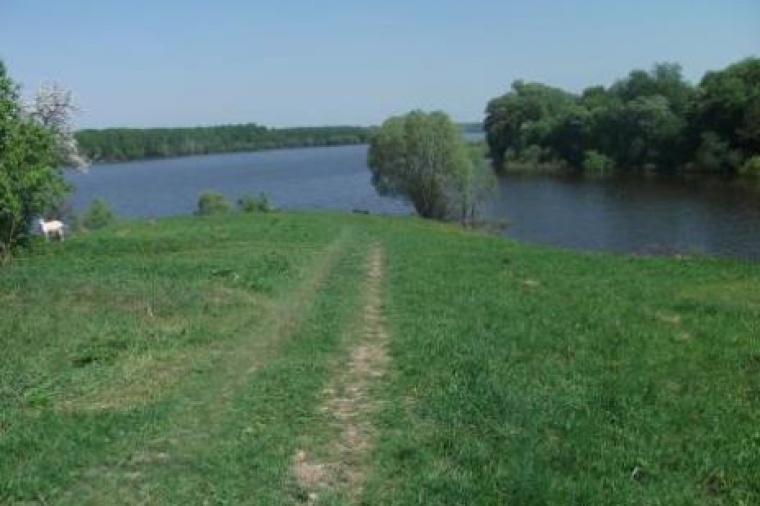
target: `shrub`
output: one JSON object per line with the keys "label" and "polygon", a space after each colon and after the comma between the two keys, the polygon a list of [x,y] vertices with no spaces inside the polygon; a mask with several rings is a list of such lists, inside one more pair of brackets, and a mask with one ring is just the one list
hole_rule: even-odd
{"label": "shrub", "polygon": [[112,224],[116,221],[116,215],[104,199],[95,199],[79,220],[77,220],[77,225],[81,225],[84,229],[93,230],[103,228]]}
{"label": "shrub", "polygon": [[205,215],[224,214],[229,213],[232,209],[230,202],[220,193],[208,191],[201,194],[198,201],[197,215]]}
{"label": "shrub", "polygon": [[760,155],[756,155],[746,160],[739,171],[742,175],[754,177],[760,177]]}
{"label": "shrub", "polygon": [[542,161],[543,155],[543,151],[540,145],[532,144],[523,149],[520,155],[521,161],[526,164],[534,167],[540,165]]}
{"label": "shrub", "polygon": [[260,192],[257,198],[250,195],[243,195],[238,201],[238,206],[241,211],[247,213],[252,213],[261,212],[266,213],[274,211],[275,209],[271,202],[269,195],[264,192]]}
{"label": "shrub", "polygon": [[614,166],[613,160],[607,156],[594,150],[591,150],[584,153],[583,167],[586,172],[602,175],[611,171]]}

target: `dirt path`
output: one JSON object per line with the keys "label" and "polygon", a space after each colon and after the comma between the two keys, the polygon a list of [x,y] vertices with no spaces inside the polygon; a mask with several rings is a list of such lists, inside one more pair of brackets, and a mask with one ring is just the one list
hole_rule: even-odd
{"label": "dirt path", "polygon": [[378,378],[384,375],[388,365],[387,344],[389,337],[385,327],[382,297],[385,268],[385,257],[383,249],[376,244],[369,253],[364,290],[364,302],[360,322],[350,340],[349,364],[341,366],[326,389],[322,410],[327,416],[334,429],[335,439],[322,447],[300,450],[293,456],[293,472],[310,503],[316,503],[327,497],[339,497],[349,504],[359,501],[369,468],[368,459],[372,449],[375,431],[369,419],[379,403],[373,399],[372,389]]}
{"label": "dirt path", "polygon": [[277,355],[288,340],[297,333],[318,293],[326,283],[343,253],[351,231],[345,229],[324,251],[309,268],[306,278],[295,290],[275,304],[266,320],[248,336],[243,336],[232,345],[218,353],[214,360],[218,365],[213,378],[209,378],[203,389],[188,391],[187,399],[177,413],[171,426],[113,464],[104,463],[89,469],[75,485],[63,493],[61,498],[63,504],[134,504],[151,503],[151,487],[152,468],[174,461],[191,460],[195,454],[207,447],[226,417],[235,394],[250,381],[251,375]]}

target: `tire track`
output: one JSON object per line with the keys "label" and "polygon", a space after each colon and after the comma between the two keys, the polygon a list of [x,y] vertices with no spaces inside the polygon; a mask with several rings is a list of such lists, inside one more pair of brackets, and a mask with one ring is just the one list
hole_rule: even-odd
{"label": "tire track", "polygon": [[226,416],[236,392],[250,380],[251,375],[277,355],[285,344],[300,328],[315,298],[326,283],[344,252],[351,230],[345,230],[329,245],[310,268],[308,276],[291,294],[287,295],[275,306],[265,322],[249,336],[245,336],[216,357],[216,376],[202,389],[190,393],[169,427],[113,464],[103,463],[85,471],[81,479],[60,495],[63,504],[140,504],[153,502],[151,478],[155,478],[154,466],[164,466],[173,461],[191,460],[211,443]]}
{"label": "tire track", "polygon": [[337,497],[350,504],[359,501],[369,469],[368,459],[373,447],[375,431],[370,419],[378,406],[378,401],[373,398],[372,389],[378,379],[384,375],[388,365],[387,345],[389,336],[386,330],[382,299],[385,270],[385,253],[381,246],[374,245],[368,257],[364,290],[364,303],[359,325],[350,337],[351,346],[348,365],[336,374],[325,391],[325,398],[321,410],[326,413],[335,433],[335,439],[322,447],[312,449],[312,455],[318,454],[325,457],[318,459],[312,456],[305,450],[300,450],[293,456],[293,472],[309,503],[316,503],[326,497]]}

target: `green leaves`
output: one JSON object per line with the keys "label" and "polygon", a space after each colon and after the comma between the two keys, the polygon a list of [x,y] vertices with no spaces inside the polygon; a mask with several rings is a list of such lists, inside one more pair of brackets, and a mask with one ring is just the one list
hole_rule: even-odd
{"label": "green leaves", "polygon": [[488,102],[485,123],[490,156],[495,172],[503,172],[512,163],[535,168],[544,165],[582,170],[600,165],[592,153],[604,156],[602,164],[607,172],[610,161],[617,170],[670,172],[693,170],[736,174],[746,161],[760,153],[760,58],[750,58],[719,72],[708,73],[697,88],[683,80],[680,64],[658,63],[650,71],[634,70],[608,88],[601,86],[590,87],[579,96],[538,83],[515,82],[510,92]]}
{"label": "green leaves", "polygon": [[487,107],[485,124],[490,157],[497,172],[502,172],[507,169],[504,163],[510,150],[519,158],[525,153],[539,154],[537,162],[541,161],[541,152],[532,147],[548,144],[559,117],[565,109],[573,104],[576,99],[573,95],[562,90],[539,83],[527,83],[519,80],[512,83],[512,90],[506,94],[489,102]]}
{"label": "green leaves", "polygon": [[760,153],[760,58],[749,58],[730,66],[725,71],[708,73],[699,85],[699,99],[695,107],[694,120],[703,131],[713,132],[721,141],[726,142],[730,150],[739,150],[742,156],[738,163],[731,164],[731,171],[736,170],[743,160]]}
{"label": "green leaves", "polygon": [[8,257],[14,248],[28,240],[32,220],[35,216],[44,214],[58,204],[69,188],[60,171],[54,167],[57,157],[53,133],[23,114],[16,86],[6,73],[4,65],[0,61],[0,256]]}
{"label": "green leaves", "polygon": [[408,200],[420,216],[440,220],[466,217],[461,214],[461,203],[471,200],[470,181],[473,168],[466,146],[456,125],[442,112],[425,113],[421,111],[413,111],[404,116],[389,118],[372,139],[368,154],[368,164],[372,172],[374,187],[382,194],[399,196]]}

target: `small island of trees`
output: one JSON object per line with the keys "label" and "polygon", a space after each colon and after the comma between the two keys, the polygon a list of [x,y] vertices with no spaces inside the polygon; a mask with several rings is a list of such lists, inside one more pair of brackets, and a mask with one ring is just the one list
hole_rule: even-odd
{"label": "small island of trees", "polygon": [[655,65],[651,71],[635,70],[609,87],[591,86],[578,95],[540,83],[514,82],[509,92],[488,102],[484,124],[489,156],[496,171],[502,173],[511,170],[568,170],[601,173],[615,172],[704,173],[727,175],[760,175],[760,58],[747,58],[720,71],[708,72],[696,87],[684,80],[680,65],[667,63]]}

